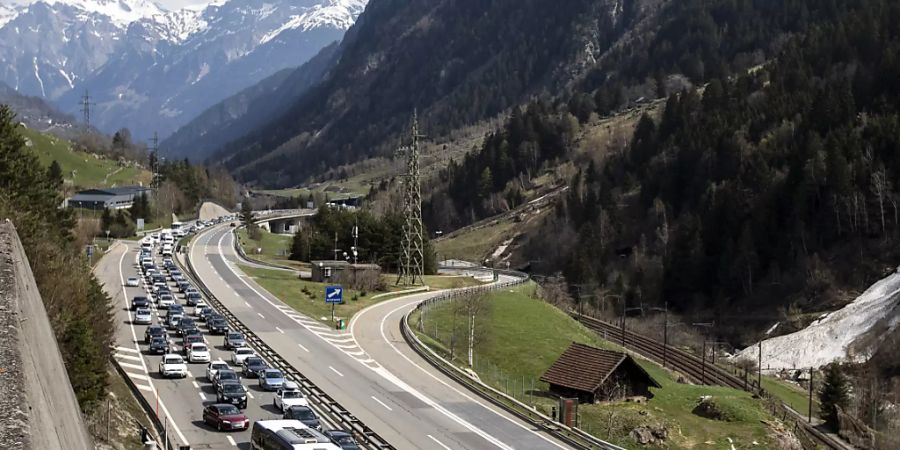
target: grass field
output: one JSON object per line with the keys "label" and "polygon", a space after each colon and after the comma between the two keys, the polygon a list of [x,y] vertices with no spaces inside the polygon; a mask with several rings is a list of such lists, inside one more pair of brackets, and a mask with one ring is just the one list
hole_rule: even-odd
{"label": "grass field", "polygon": [[[651,362],[639,358],[639,363],[662,385],[646,403],[619,402],[579,406],[582,428],[598,436],[628,448],[643,448],[628,435],[638,425],[664,425],[670,435],[665,445],[650,448],[736,448],[765,448],[767,442],[767,427],[760,421],[770,420],[760,400],[754,399],[749,393],[727,388],[678,384],[668,371]],[[534,285],[529,284],[514,289],[491,294],[489,298],[492,306],[482,329],[484,341],[475,347],[475,369],[483,381],[547,413],[556,402],[543,394],[548,387],[538,379],[572,341],[616,350],[617,345],[604,341],[559,310],[533,297]],[[465,321],[455,317],[450,306],[445,304],[428,311],[423,327],[429,344],[447,355],[451,335],[456,335],[455,361],[462,366],[468,339],[465,330]],[[691,413],[698,399],[704,395],[713,395],[720,409],[730,417],[729,421],[710,420]],[[411,317],[413,328],[417,326],[418,314]]]}
{"label": "grass field", "polygon": [[292,236],[288,235],[274,234],[261,229],[261,237],[260,241],[255,241],[249,238],[246,228],[242,228],[237,231],[240,244],[247,255],[258,260],[280,265],[294,268],[300,270],[309,270],[309,264],[289,259],[292,240]]}
{"label": "grass field", "polygon": [[494,224],[455,235],[442,240],[433,242],[438,257],[443,260],[448,259],[457,259],[476,262],[481,262],[509,237],[516,224],[511,220],[503,220]]}
{"label": "grass field", "polygon": [[31,144],[31,148],[43,164],[49,166],[55,159],[60,165],[63,172],[64,179],[76,188],[103,187],[130,185],[141,183],[146,184],[150,183],[151,174],[145,170],[133,167],[121,167],[117,162],[106,159],[99,159],[90,154],[71,150],[71,143],[63,139],[43,134],[34,130],[22,129],[23,134]]}

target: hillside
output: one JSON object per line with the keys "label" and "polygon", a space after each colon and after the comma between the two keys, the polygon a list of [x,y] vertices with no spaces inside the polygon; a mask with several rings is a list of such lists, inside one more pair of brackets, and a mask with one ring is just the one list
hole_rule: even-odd
{"label": "hillside", "polygon": [[21,131],[26,140],[26,145],[38,158],[42,165],[49,166],[53,161],[57,161],[62,169],[63,179],[68,188],[73,190],[92,187],[106,187],[137,184],[149,184],[151,177],[150,172],[129,162],[120,163],[97,155],[74,150],[71,142],[24,127]]}

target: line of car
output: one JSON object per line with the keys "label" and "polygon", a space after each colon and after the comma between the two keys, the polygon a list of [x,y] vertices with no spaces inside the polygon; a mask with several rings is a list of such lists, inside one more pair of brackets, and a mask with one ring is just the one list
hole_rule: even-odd
{"label": "line of car", "polygon": [[[264,434],[271,428],[262,422],[287,422],[280,427],[291,432],[274,433],[265,445],[252,444],[252,448],[306,448],[295,446],[301,443],[316,444],[315,449],[359,449],[351,434],[340,430],[323,430],[322,423],[296,383],[286,379],[281,371],[271,367],[249,346],[241,333],[229,329],[227,320],[206,303],[200,293],[181,272],[170,256],[162,254],[162,266],[158,267],[154,258],[157,239],[149,237],[142,240],[138,258],[140,277],[128,277],[126,285],[140,288],[142,281],[149,294],[133,297],[131,301],[132,323],[145,325],[144,342],[148,354],[162,355],[157,370],[163,378],[184,378],[188,376],[188,364],[206,363],[206,378],[212,385],[216,393],[216,402],[203,407],[202,421],[220,431],[245,431],[250,425],[250,419],[241,411],[247,408],[247,390],[240,379],[255,379],[260,389],[273,392],[272,404],[284,416],[282,421],[255,421],[253,435]],[[222,335],[225,349],[231,351],[230,363],[220,359],[212,360],[207,337],[200,331],[200,323],[204,323],[209,335]],[[157,323],[153,323],[152,310],[155,306],[159,314]],[[169,239],[164,232],[157,241],[164,243]],[[184,301],[182,305],[175,291],[182,295]],[[180,346],[176,346],[175,336],[181,339]],[[291,433],[303,435],[295,439],[291,437]],[[191,315],[187,314],[186,308],[192,308]]]}

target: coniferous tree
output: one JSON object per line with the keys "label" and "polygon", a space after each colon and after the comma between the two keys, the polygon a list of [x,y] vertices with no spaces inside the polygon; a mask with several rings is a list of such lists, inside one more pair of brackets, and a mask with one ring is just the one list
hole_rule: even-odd
{"label": "coniferous tree", "polygon": [[849,389],[848,382],[839,365],[833,363],[826,367],[825,371],[823,384],[818,394],[822,412],[822,416],[825,420],[827,425],[833,429],[838,429],[838,417],[837,408],[845,409],[849,404]]}

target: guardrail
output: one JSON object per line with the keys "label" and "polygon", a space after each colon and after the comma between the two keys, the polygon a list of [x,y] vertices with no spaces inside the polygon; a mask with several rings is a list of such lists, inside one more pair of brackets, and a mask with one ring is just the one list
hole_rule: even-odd
{"label": "guardrail", "polygon": [[320,408],[331,421],[343,427],[354,434],[364,447],[371,449],[394,449],[389,443],[352,414],[305,376],[270,347],[249,328],[227,309],[200,280],[192,264],[188,247],[184,257],[187,267],[187,273],[194,282],[207,298],[208,302],[221,314],[225,317],[231,329],[241,332],[249,344],[258,350],[259,354],[270,362],[272,366],[282,371],[287,377],[297,383],[306,397]]}
{"label": "guardrail", "polygon": [[[119,364],[115,358],[110,357],[110,361],[118,374],[125,382],[132,394],[138,401],[145,413],[148,417],[157,433],[165,442],[165,450],[174,449],[179,448],[172,441],[168,439],[166,427],[156,413],[153,407],[144,396],[130,377]],[[142,429],[144,427],[139,424]]]}
{"label": "guardrail", "polygon": [[[458,383],[485,399],[569,445],[581,449],[623,450],[623,448],[601,440],[577,428],[569,427],[535,410],[531,407],[504,393],[482,382],[471,377],[461,369],[444,358],[421,341],[409,325],[409,317],[414,310],[423,311],[437,303],[477,294],[485,293],[523,284],[529,279],[527,274],[515,271],[481,268],[486,271],[492,271],[517,278],[513,281],[487,284],[482,286],[449,290],[437,296],[424,300],[416,305],[415,309],[403,316],[400,326],[403,337],[413,350],[433,366]],[[467,271],[475,268],[466,268]]]}
{"label": "guardrail", "polygon": [[246,254],[239,241],[239,236],[237,232],[240,228],[245,228],[244,224],[236,227],[232,232],[234,236],[233,242],[233,246],[237,254],[243,259],[254,264],[260,265],[273,268],[273,269],[286,270],[297,272],[298,270],[290,267],[264,261],[253,258]]}

